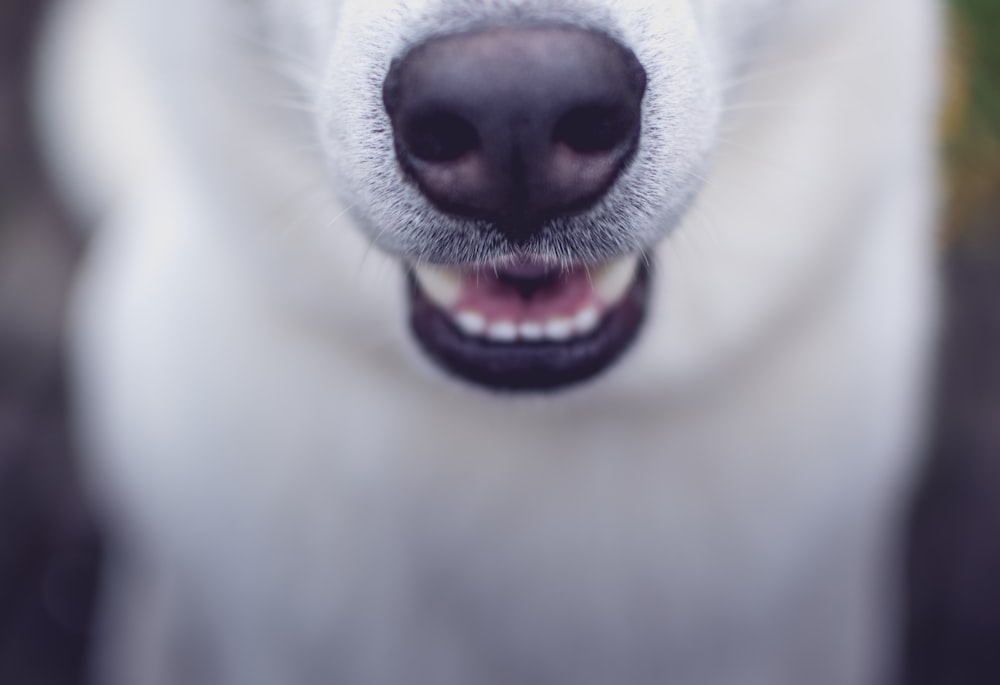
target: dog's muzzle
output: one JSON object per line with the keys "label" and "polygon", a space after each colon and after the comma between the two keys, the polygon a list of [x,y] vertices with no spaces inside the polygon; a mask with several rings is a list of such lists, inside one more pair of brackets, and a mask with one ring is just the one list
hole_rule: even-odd
{"label": "dog's muzzle", "polygon": [[392,124],[397,157],[405,176],[443,214],[489,223],[508,246],[510,258],[485,264],[412,267],[412,330],[424,350],[444,368],[470,381],[502,389],[552,389],[591,378],[620,357],[636,336],[643,321],[650,271],[637,254],[604,263],[585,263],[560,254],[560,261],[524,257],[526,247],[554,219],[566,219],[590,209],[609,191],[638,148],[646,74],[631,51],[602,34],[568,26],[494,28],[436,38],[421,44],[393,63],[383,85],[383,101]]}

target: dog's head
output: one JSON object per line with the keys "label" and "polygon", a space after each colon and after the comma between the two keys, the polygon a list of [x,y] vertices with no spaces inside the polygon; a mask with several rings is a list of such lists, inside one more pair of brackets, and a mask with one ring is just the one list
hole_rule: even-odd
{"label": "dog's head", "polygon": [[[712,219],[695,205],[712,181],[730,90],[792,3],[775,0],[424,0],[259,0],[241,30],[251,47],[275,71],[298,111],[285,133],[289,145],[305,146],[331,199],[315,223],[324,247],[309,258],[331,251],[325,268],[346,270],[333,254],[361,235],[375,253],[389,256],[401,277],[393,282],[400,298],[369,296],[359,284],[345,286],[367,318],[396,318],[406,325],[405,337],[440,367],[477,384],[506,389],[553,389],[596,378],[617,361],[633,355],[647,328],[657,331],[643,356],[691,360],[697,358],[698,334],[678,329],[678,313],[663,315],[664,291],[680,287],[711,312],[713,292],[673,276],[663,249],[686,224],[701,223],[689,232],[710,232]],[[802,0],[798,14],[835,6],[827,0]],[[704,241],[684,258],[706,260],[700,252],[712,243]],[[367,267],[354,265],[345,278]],[[663,317],[675,320],[664,332]]]}

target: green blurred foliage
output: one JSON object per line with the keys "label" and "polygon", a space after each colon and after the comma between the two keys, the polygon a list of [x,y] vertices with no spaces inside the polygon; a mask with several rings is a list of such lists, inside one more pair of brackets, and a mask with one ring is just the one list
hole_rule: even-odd
{"label": "green blurred foliage", "polygon": [[[971,73],[974,98],[980,107],[980,112],[994,129],[1000,124],[1000,35],[1000,3],[996,0],[955,0],[956,15],[966,35],[958,34],[956,42],[956,50],[967,59]],[[972,40],[971,44],[963,42],[963,37]]]}
{"label": "green blurred foliage", "polygon": [[948,68],[950,94],[945,113],[945,149],[951,192],[948,217],[951,230],[1000,230],[1000,101],[1000,0],[952,0],[953,12],[951,52]]}

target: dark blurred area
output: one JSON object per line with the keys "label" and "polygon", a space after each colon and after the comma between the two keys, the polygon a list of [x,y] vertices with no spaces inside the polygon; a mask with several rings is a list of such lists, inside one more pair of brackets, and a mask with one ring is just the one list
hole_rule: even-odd
{"label": "dark blurred area", "polygon": [[923,487],[912,521],[908,596],[910,613],[905,684],[955,685],[1000,683],[1000,517],[1000,4],[995,0],[952,0],[952,39],[947,71],[948,94],[943,125],[943,147],[948,194],[942,241],[945,271],[944,328],[933,440]]}
{"label": "dark blurred area", "polygon": [[85,508],[71,458],[60,344],[64,301],[80,246],[48,187],[32,142],[30,92],[30,64],[34,40],[46,2],[0,2],[0,682],[4,685],[67,685],[81,681],[98,566],[98,541]]}
{"label": "dark blurred area", "polygon": [[[942,238],[946,279],[944,336],[936,416],[926,478],[912,520],[909,571],[905,685],[984,685],[1000,683],[1000,2],[996,0],[953,0],[953,45],[947,67],[949,91],[943,127],[943,148],[949,193]],[[0,5],[0,685],[65,685],[81,682],[92,619],[93,597],[100,578],[100,542],[82,493],[68,435],[65,379],[60,345],[65,299],[83,240],[56,202],[34,147],[29,93],[32,47],[46,3],[8,0]]]}

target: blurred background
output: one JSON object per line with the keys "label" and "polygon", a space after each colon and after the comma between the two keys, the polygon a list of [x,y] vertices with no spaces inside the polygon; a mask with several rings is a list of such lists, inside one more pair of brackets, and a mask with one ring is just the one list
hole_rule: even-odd
{"label": "blurred background", "polygon": [[1000,4],[995,0],[952,0],[952,33],[951,52],[947,70],[950,91],[943,124],[944,151],[951,194],[947,237],[955,237],[964,232],[988,232],[997,230],[997,213],[1000,209],[1000,152]]}
{"label": "blurred background", "polygon": [[[946,320],[935,425],[928,472],[912,518],[908,586],[900,589],[907,599],[906,668],[899,685],[994,685],[1000,682],[1000,0],[951,0],[952,42],[946,66],[949,93],[942,124],[943,174],[949,191],[941,239],[946,278]],[[46,3],[39,0],[1,0],[0,5],[0,685],[65,685],[79,683],[92,623],[92,599],[102,571],[100,539],[81,497],[65,425],[65,395],[60,343],[64,301],[83,242],[55,200],[35,150],[29,97],[31,52]]]}

